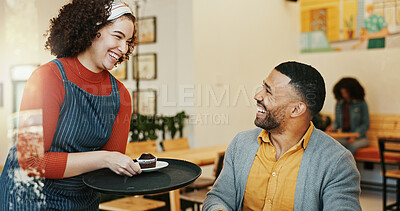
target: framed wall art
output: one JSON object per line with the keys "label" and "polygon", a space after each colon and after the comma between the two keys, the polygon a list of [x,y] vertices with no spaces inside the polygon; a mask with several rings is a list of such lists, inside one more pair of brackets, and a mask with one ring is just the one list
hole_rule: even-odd
{"label": "framed wall art", "polygon": [[151,43],[155,43],[156,41],[156,17],[144,17],[146,18],[141,18],[139,19],[137,24],[138,28],[138,43],[140,44]]}
{"label": "framed wall art", "polygon": [[[142,115],[152,116],[156,114],[157,100],[157,91],[153,89],[146,89],[144,90],[140,90],[139,92],[135,91],[133,91],[133,113],[137,114],[137,113],[141,114]],[[139,108],[137,105],[137,99],[139,96]],[[139,113],[137,110],[138,107],[139,111]]]}
{"label": "framed wall art", "polygon": [[150,53],[152,54],[139,54],[137,58],[137,60],[134,56],[133,69],[133,79],[137,80],[137,73],[139,70],[139,79],[150,80],[156,79],[157,75],[157,57],[155,53]]}
{"label": "framed wall art", "polygon": [[119,80],[126,80],[127,78],[127,61],[125,61],[119,64],[111,70],[110,71],[110,72],[113,76]]}

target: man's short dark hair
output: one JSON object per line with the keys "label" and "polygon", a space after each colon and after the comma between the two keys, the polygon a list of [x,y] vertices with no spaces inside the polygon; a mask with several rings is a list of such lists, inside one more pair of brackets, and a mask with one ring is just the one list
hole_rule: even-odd
{"label": "man's short dark hair", "polygon": [[318,113],[319,113],[323,106],[326,96],[326,92],[324,80],[321,74],[314,68],[312,66],[297,62],[291,61],[282,63],[275,67],[276,70],[290,78],[292,80],[288,83],[293,86],[299,93],[309,109],[311,115],[313,116]]}

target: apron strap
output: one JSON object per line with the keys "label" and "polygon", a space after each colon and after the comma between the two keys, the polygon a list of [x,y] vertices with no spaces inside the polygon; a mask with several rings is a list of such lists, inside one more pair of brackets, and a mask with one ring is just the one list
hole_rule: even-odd
{"label": "apron strap", "polygon": [[51,62],[55,63],[60,71],[63,81],[68,81],[64,68],[61,61],[59,59],[55,59],[51,61]]}

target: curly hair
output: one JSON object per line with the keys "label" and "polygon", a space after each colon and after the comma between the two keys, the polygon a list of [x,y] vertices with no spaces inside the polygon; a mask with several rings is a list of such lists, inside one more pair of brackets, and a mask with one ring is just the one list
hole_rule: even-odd
{"label": "curly hair", "polygon": [[[45,48],[50,50],[52,55],[54,55],[58,58],[65,57],[73,57],[84,51],[92,45],[92,41],[98,36],[98,31],[105,26],[113,22],[115,20],[107,21],[107,19],[110,15],[111,6],[114,0],[73,0],[72,2],[63,6],[60,10],[58,16],[50,20],[50,28],[45,35],[49,35],[49,36],[45,44]],[[129,44],[128,50],[126,54],[118,60],[117,64],[128,59],[132,53],[135,45],[136,37],[136,28],[131,41]],[[131,14],[125,14],[124,16],[132,20],[135,26],[136,18]]]}
{"label": "curly hair", "polygon": [[358,81],[354,78],[348,77],[344,77],[346,78],[343,78],[338,82],[334,85],[333,92],[335,96],[336,100],[341,101],[339,100],[343,100],[343,97],[340,90],[343,88],[344,89],[348,92],[351,98],[351,99],[358,100],[364,100],[365,94],[364,89]]}
{"label": "curly hair", "polygon": [[301,97],[305,102],[310,112],[311,116],[313,116],[318,113],[323,107],[326,95],[325,83],[323,78],[321,74],[313,67],[309,65],[297,62],[292,61],[282,63],[274,68],[291,79],[289,83],[291,85],[297,90]]}

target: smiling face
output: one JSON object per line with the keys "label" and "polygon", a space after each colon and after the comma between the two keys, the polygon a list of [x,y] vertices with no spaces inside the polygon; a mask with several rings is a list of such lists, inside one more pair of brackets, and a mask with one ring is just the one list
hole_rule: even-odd
{"label": "smiling face", "polygon": [[105,26],[99,30],[100,37],[96,37],[93,41],[91,46],[83,53],[85,58],[87,58],[84,64],[87,68],[94,72],[100,72],[104,70],[111,70],[114,66],[120,57],[124,55],[128,50],[128,46],[132,39],[134,31],[134,26],[133,22],[129,18],[122,16],[111,23]]}
{"label": "smiling face", "polygon": [[257,112],[255,121],[255,125],[268,131],[278,128],[285,124],[286,120],[290,114],[290,107],[289,105],[294,95],[294,88],[289,85],[290,79],[286,76],[278,71],[274,69],[263,82],[263,89],[256,94],[254,98],[257,102]]}

